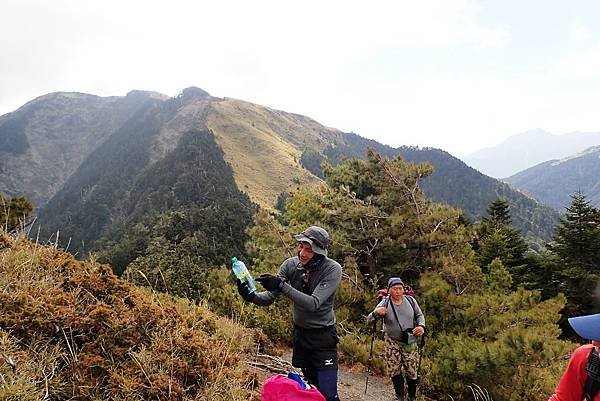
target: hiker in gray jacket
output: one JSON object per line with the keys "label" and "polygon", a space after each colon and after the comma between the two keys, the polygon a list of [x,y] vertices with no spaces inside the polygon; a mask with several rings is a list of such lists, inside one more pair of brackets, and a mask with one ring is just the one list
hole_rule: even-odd
{"label": "hiker in gray jacket", "polygon": [[372,324],[378,319],[383,319],[385,346],[385,354],[387,371],[392,379],[397,400],[404,401],[404,375],[407,379],[408,401],[416,400],[419,358],[419,353],[416,336],[423,336],[425,329],[425,321],[423,313],[415,299],[411,296],[404,294],[404,282],[399,278],[395,277],[388,280],[388,296],[382,299],[371,313],[367,317],[367,323]]}
{"label": "hiker in gray jacket", "polygon": [[330,242],[328,233],[322,227],[312,226],[295,236],[297,243],[297,256],[289,258],[282,263],[277,275],[264,274],[256,278],[267,291],[250,293],[246,284],[238,280],[238,291],[245,300],[260,306],[266,306],[272,304],[278,296],[283,294],[293,301],[293,348],[292,365],[301,369],[308,382],[316,386],[328,401],[338,401],[337,384],[338,369],[337,352],[338,337],[335,326],[334,303],[335,292],[341,280],[342,269],[339,263],[327,257],[327,248]]}

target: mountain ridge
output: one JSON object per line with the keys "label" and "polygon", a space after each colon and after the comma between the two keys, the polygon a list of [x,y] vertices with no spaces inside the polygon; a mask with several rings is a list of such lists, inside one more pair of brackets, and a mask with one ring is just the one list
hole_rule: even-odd
{"label": "mountain ridge", "polygon": [[462,158],[469,165],[485,174],[499,179],[511,176],[530,167],[549,160],[558,159],[577,153],[591,146],[600,145],[600,132],[572,132],[560,135],[556,135],[540,129],[535,129],[516,134],[511,136],[498,145],[478,150]]}
{"label": "mountain ridge", "polygon": [[[221,158],[229,165],[236,184],[227,183],[229,193],[246,193],[253,202],[267,209],[272,209],[281,194],[304,184],[316,184],[322,179],[321,162],[326,161],[336,164],[346,157],[365,157],[366,148],[371,147],[387,157],[401,156],[412,162],[428,161],[436,171],[422,183],[426,194],[436,201],[462,208],[470,218],[477,219],[484,215],[486,206],[498,197],[505,197],[510,201],[515,223],[528,236],[549,239],[558,214],[503,184],[478,172],[444,151],[432,148],[402,147],[395,149],[358,135],[323,126],[310,117],[269,108],[233,98],[215,98],[200,88],[185,88],[177,97],[167,98],[154,92],[132,91],[124,98],[109,97],[111,104],[122,105],[125,98],[135,107],[119,110],[121,118],[115,119],[105,112],[98,117],[110,118],[101,136],[89,129],[96,143],[80,155],[81,160],[65,160],[74,164],[56,182],[56,189],[36,199],[48,199],[39,214],[42,223],[52,215],[47,233],[61,229],[64,239],[76,235],[78,242],[85,240],[85,250],[94,249],[93,243],[111,231],[111,224],[124,224],[128,209],[123,202],[130,196],[142,174],[153,171],[153,166],[169,157],[178,147],[183,138],[190,133],[212,136],[214,141],[206,150],[215,146],[221,149],[221,155],[215,150],[210,150],[210,156],[201,174],[209,174],[211,166],[221,165]],[[43,130],[51,115],[45,120],[33,120],[24,132]],[[56,119],[78,119],[71,108],[61,115],[58,107]],[[21,162],[33,176],[36,172],[34,161],[25,157]],[[177,177],[171,177],[172,182],[162,184],[166,191],[179,185]],[[4,191],[7,173],[0,175],[0,189]],[[193,209],[197,207],[192,200],[183,207]],[[29,195],[31,190],[23,186],[21,194]],[[178,194],[159,197],[176,200]],[[172,160],[174,169],[182,160]],[[156,210],[157,216],[165,213],[164,209]],[[37,136],[34,141],[49,140]],[[120,228],[120,235],[129,235]],[[8,122],[12,117],[3,116]]]}
{"label": "mountain ridge", "polygon": [[520,189],[542,202],[558,210],[562,210],[571,204],[571,194],[581,191],[595,207],[600,205],[600,181],[597,173],[600,169],[600,146],[593,146],[579,153],[560,159],[550,160],[527,169],[505,179],[509,183],[515,187]]}
{"label": "mountain ridge", "polygon": [[150,96],[136,92],[124,97],[101,97],[93,95],[70,92],[58,92],[38,97],[17,110],[0,117],[0,184],[3,191],[10,195],[17,194],[25,194],[37,205],[44,205],[62,186],[67,178],[80,166],[84,159],[129,118],[147,101],[151,100]]}

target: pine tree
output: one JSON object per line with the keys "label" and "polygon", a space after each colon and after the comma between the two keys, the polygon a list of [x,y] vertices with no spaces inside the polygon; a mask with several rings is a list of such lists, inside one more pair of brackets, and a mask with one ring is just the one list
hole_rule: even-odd
{"label": "pine tree", "polygon": [[465,400],[470,399],[466,390],[466,383],[474,383],[486,389],[495,401],[508,401],[544,399],[553,391],[564,367],[562,358],[574,345],[558,339],[560,331],[556,322],[565,302],[563,295],[542,302],[539,292],[520,289],[511,292],[507,287],[510,275],[498,259],[492,262],[485,284],[477,290],[457,295],[439,272],[428,272],[421,278],[420,305],[425,309],[427,328],[433,327],[434,333],[429,339],[423,382],[428,384],[428,396],[434,399],[452,398]]}
{"label": "pine tree", "polygon": [[277,267],[287,258],[296,255],[296,244],[293,236],[288,227],[284,226],[277,220],[273,214],[260,209],[254,217],[254,221],[252,227],[248,229],[248,233],[252,240],[246,244],[248,255],[252,261],[252,272],[254,276],[263,273],[273,273],[273,270]]}
{"label": "pine tree", "polygon": [[495,258],[499,258],[506,267],[513,272],[517,283],[521,283],[519,272],[526,269],[527,261],[525,255],[528,249],[526,242],[522,237],[519,231],[512,226],[508,202],[502,199],[497,199],[489,205],[487,212],[487,216],[483,218],[477,230],[479,240],[474,245],[476,252],[476,259],[480,267],[486,272],[489,265]]}
{"label": "pine tree", "polygon": [[566,212],[556,229],[556,233],[554,237],[554,242],[551,246],[552,251],[559,256],[565,261],[569,262],[569,267],[580,272],[590,273],[597,269],[600,264],[600,261],[598,257],[600,249],[600,214],[597,208],[593,208],[583,193],[577,192],[571,196],[572,202],[570,206],[566,208]]}
{"label": "pine tree", "polygon": [[503,265],[500,259],[496,258],[490,263],[489,268],[489,273],[487,276],[487,282],[490,290],[504,292],[510,289],[512,282],[512,278],[509,272]]}
{"label": "pine tree", "polygon": [[488,217],[483,220],[498,226],[509,226],[512,224],[512,220],[510,214],[508,201],[499,198],[494,201],[488,206],[487,211]]}
{"label": "pine tree", "polygon": [[568,301],[568,305],[565,312],[565,317],[595,312],[595,306],[594,291],[599,283],[598,272],[600,268],[600,211],[592,206],[581,191],[571,195],[572,201],[570,206],[566,208],[566,212],[556,229],[554,242],[547,246],[560,260],[561,269],[556,271],[556,278],[559,283],[559,290],[566,294]]}
{"label": "pine tree", "polygon": [[291,196],[286,204],[286,219],[295,230],[303,228],[307,225],[319,224],[329,230],[333,240],[332,255],[341,260],[351,255],[362,273],[369,273],[370,277],[379,276],[401,275],[410,281],[416,283],[420,274],[428,270],[446,266],[457,293],[481,278],[474,270],[469,243],[473,237],[472,230],[462,224],[460,211],[449,206],[434,203],[425,196],[419,183],[432,172],[431,166],[425,163],[417,165],[405,162],[400,156],[390,160],[370,149],[365,160],[350,159],[337,166],[326,165],[324,171],[328,185],[315,188],[302,188]]}

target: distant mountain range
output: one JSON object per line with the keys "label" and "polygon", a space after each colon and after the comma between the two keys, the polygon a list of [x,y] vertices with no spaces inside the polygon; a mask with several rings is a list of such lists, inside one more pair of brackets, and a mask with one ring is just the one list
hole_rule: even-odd
{"label": "distant mountain range", "polygon": [[571,194],[581,191],[596,207],[600,206],[600,146],[593,146],[575,155],[558,160],[553,160],[542,163],[518,173],[506,179],[512,185],[530,194],[540,201],[559,210],[564,210],[571,202]]}
{"label": "distant mountain range", "polygon": [[508,177],[543,162],[551,160],[564,158],[582,151],[592,146],[600,145],[600,132],[575,132],[562,135],[554,135],[545,131],[537,129],[511,136],[499,145],[477,151],[463,158],[466,163],[486,175],[497,178]]}
{"label": "distant mountain range", "polygon": [[199,88],[188,88],[175,98],[152,92],[133,91],[124,97],[101,97],[78,93],[52,93],[33,100],[14,112],[0,117],[0,190],[10,196],[24,195],[32,199],[39,208],[38,219],[44,236],[58,235],[63,246],[69,245],[71,251],[84,254],[92,250],[107,252],[109,260],[118,270],[149,249],[160,249],[164,240],[175,246],[183,244],[196,255],[200,252],[213,262],[224,263],[227,255],[242,253],[246,229],[257,205],[271,209],[281,194],[303,184],[318,183],[322,179],[321,162],[327,160],[334,164],[346,157],[364,157],[368,146],[389,157],[399,155],[412,162],[428,161],[436,171],[423,182],[423,189],[433,200],[461,208],[470,219],[479,219],[493,200],[501,196],[509,201],[514,222],[525,235],[548,240],[559,214],[506,184],[479,173],[443,150],[428,148],[402,147],[395,149],[357,135],[326,127],[305,116],[272,109],[236,99],[213,97]]}

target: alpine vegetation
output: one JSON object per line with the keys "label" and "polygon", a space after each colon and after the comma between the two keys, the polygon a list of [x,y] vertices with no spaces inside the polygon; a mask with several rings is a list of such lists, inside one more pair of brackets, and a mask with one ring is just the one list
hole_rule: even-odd
{"label": "alpine vegetation", "polygon": [[0,399],[29,400],[247,400],[257,396],[255,374],[246,368],[241,355],[254,348],[255,337],[253,332],[188,301],[154,293],[152,289],[144,290],[115,276],[109,266],[89,261],[78,262],[71,255],[52,246],[40,246],[25,239],[0,234],[0,352],[2,359],[0,366]]}

